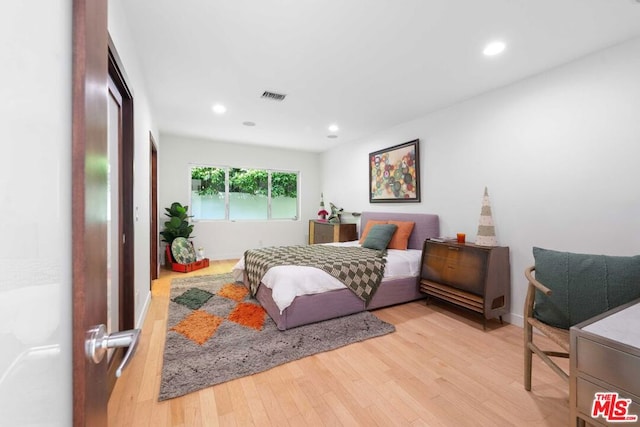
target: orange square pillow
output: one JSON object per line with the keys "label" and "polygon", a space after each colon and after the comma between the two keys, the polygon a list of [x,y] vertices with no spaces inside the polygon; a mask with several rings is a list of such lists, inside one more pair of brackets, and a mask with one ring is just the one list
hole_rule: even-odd
{"label": "orange square pillow", "polygon": [[363,231],[362,230],[361,237],[358,243],[362,244],[364,241],[369,231],[374,225],[383,224],[387,224],[388,222],[386,221],[368,220]]}
{"label": "orange square pillow", "polygon": [[408,241],[413,229],[415,225],[415,222],[409,221],[396,221],[390,220],[387,224],[394,224],[398,227],[388,245],[388,249],[392,249],[407,250],[408,246]]}

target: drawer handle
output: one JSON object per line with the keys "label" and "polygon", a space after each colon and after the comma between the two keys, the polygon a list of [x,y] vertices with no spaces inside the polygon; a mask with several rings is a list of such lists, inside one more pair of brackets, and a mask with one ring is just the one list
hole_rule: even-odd
{"label": "drawer handle", "polygon": [[460,248],[456,247],[453,247],[449,246],[448,249],[450,250],[459,251]]}

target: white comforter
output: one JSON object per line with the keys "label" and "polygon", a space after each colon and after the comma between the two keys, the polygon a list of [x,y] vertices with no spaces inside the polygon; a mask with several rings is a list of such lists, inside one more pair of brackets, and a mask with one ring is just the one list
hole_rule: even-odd
{"label": "white comforter", "polygon": [[[262,279],[262,283],[272,290],[272,296],[281,313],[292,303],[296,296],[320,293],[332,290],[346,288],[343,283],[329,274],[314,267],[288,265],[273,267],[269,269]],[[418,276],[420,270],[421,250],[412,249],[404,250],[388,249],[387,254],[387,260],[383,280]],[[244,257],[242,257],[234,267],[232,271],[236,280],[242,281],[244,272]],[[339,243],[331,243],[331,245],[348,246],[360,246],[358,241]]]}

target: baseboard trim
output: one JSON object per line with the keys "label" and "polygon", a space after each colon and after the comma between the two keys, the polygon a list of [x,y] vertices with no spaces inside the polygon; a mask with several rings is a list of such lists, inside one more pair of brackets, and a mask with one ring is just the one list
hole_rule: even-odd
{"label": "baseboard trim", "polygon": [[144,324],[148,310],[150,306],[151,300],[151,294],[150,290],[147,294],[146,298],[141,311],[136,322],[136,328],[141,329]]}

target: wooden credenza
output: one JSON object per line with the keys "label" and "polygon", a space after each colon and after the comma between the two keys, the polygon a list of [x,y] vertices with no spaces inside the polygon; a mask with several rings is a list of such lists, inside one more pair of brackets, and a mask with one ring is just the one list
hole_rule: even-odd
{"label": "wooden credenza", "polygon": [[352,241],[358,239],[357,231],[355,223],[332,223],[313,220],[309,220],[309,244],[323,243],[340,242]]}
{"label": "wooden credenza", "polygon": [[488,247],[465,243],[461,244],[454,242],[440,242],[425,240],[423,248],[421,270],[419,281],[420,291],[431,297],[440,299],[468,309],[483,315],[484,320],[498,317],[502,320],[502,315],[509,312],[510,306],[510,270],[509,247]]}
{"label": "wooden credenza", "polygon": [[[636,300],[574,326],[570,330],[570,426],[579,426],[640,425],[640,343],[640,301]],[[603,393],[617,393],[616,398],[596,397]],[[628,417],[637,418],[634,422],[622,421]],[[599,399],[599,405],[594,408],[595,399]],[[596,415],[592,414],[596,408]]]}

